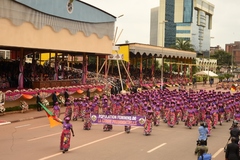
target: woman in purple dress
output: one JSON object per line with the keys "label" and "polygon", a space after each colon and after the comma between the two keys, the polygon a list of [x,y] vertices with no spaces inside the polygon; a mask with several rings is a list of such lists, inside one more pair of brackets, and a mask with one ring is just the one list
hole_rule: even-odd
{"label": "woman in purple dress", "polygon": [[58,119],[60,116],[60,107],[58,103],[59,102],[56,102],[53,108],[53,113]]}
{"label": "woman in purple dress", "polygon": [[70,146],[71,134],[71,132],[73,137],[74,137],[74,133],[72,124],[70,122],[70,117],[66,117],[62,123],[63,124],[63,128],[62,133],[60,139],[60,150],[62,150],[62,154],[63,153],[67,152]]}

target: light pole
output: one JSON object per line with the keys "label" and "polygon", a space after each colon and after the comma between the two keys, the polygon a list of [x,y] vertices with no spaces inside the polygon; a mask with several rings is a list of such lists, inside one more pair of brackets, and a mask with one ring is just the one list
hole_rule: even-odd
{"label": "light pole", "polygon": [[165,35],[164,37],[164,31],[165,27],[164,26],[166,22],[167,22],[169,21],[165,20],[161,22],[162,26],[162,60],[161,75],[161,90],[163,90],[163,71],[164,63],[164,59],[163,56],[164,58],[163,53],[164,43],[164,39]]}
{"label": "light pole", "polygon": [[214,37],[210,37],[210,48],[208,58],[208,81],[210,77],[209,76],[210,65],[210,61],[211,47],[211,39],[214,39]]}

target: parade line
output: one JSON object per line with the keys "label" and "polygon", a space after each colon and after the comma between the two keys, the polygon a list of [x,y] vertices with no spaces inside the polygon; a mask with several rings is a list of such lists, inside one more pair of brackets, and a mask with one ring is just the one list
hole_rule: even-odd
{"label": "parade line", "polygon": [[[78,150],[76,149],[82,148],[86,146],[88,146],[95,143],[101,142],[101,141],[109,139],[120,135],[125,133],[125,131],[118,133],[104,138],[93,141],[77,147],[71,148],[73,149],[69,149],[69,151]],[[46,160],[57,156],[62,155],[62,152],[60,152],[46,157],[44,157],[38,160]],[[140,128],[143,128],[141,127],[135,127],[130,130],[133,130]]]}
{"label": "parade line", "polygon": [[223,150],[225,148],[220,148],[212,157],[212,158],[216,158]]}
{"label": "parade line", "polygon": [[163,146],[167,144],[168,143],[164,143],[146,152],[149,153],[150,153]]}

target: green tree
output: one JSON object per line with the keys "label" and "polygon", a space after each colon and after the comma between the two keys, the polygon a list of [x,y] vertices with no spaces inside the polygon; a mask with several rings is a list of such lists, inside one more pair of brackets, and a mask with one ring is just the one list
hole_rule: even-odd
{"label": "green tree", "polygon": [[219,68],[219,70],[223,67],[230,67],[232,62],[231,63],[232,56],[231,54],[222,50],[218,50],[220,51],[215,51],[215,53],[210,57],[213,58],[217,59],[217,64]]}
{"label": "green tree", "polygon": [[222,81],[225,77],[225,76],[221,74],[219,75],[218,76],[219,82],[223,82]]}
{"label": "green tree", "polygon": [[225,74],[224,73],[224,77],[228,80],[230,79],[228,78],[235,77],[231,74],[227,74],[229,73]]}
{"label": "green tree", "polygon": [[191,51],[195,51],[194,48],[194,44],[193,46],[190,42],[190,40],[186,40],[183,38],[177,38],[176,41],[176,45],[171,46],[171,48],[177,49],[180,50]]}

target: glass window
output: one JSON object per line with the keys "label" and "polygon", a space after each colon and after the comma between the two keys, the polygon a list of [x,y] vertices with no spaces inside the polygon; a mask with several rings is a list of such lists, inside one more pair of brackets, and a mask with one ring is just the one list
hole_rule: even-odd
{"label": "glass window", "polygon": [[166,4],[165,8],[166,12],[165,18],[168,22],[164,24],[166,25],[165,32],[165,38],[164,42],[165,42],[164,46],[167,47],[169,47],[175,44],[176,42],[176,24],[174,22],[174,12],[175,0],[166,0]]}
{"label": "glass window", "polygon": [[184,0],[184,6],[183,10],[184,8],[183,15],[183,22],[184,22],[187,23],[185,22],[191,23],[192,22],[192,18],[193,6],[193,0]]}
{"label": "glass window", "polygon": [[191,33],[190,32],[190,30],[177,30],[176,33],[181,34]]}
{"label": "glass window", "polygon": [[191,23],[176,23],[177,26],[191,26]]}

